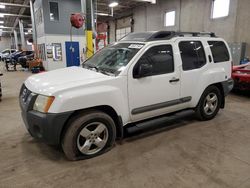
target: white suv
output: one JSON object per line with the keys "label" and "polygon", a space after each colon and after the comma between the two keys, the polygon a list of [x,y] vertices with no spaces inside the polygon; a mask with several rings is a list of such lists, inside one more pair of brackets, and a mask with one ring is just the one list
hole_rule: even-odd
{"label": "white suv", "polygon": [[114,145],[116,139],[122,139],[125,126],[145,122],[149,119],[160,117],[165,114],[187,109],[194,109],[201,120],[209,120],[215,117],[220,108],[224,108],[225,102],[225,97],[233,87],[233,82],[231,78],[231,57],[227,43],[222,39],[217,37],[212,33],[185,33],[161,31],[157,32],[134,33],[127,36],[120,41],[105,48],[97,53],[83,64],[83,67],[71,67],[31,76],[25,82],[20,91],[20,104],[22,111],[22,116],[26,126],[31,135],[53,145],[61,145],[68,159],[73,160],[90,158],[102,154]]}
{"label": "white suv", "polygon": [[12,49],[6,49],[1,52],[0,53],[0,61],[6,60],[5,59],[8,55],[13,53],[17,51],[18,50]]}

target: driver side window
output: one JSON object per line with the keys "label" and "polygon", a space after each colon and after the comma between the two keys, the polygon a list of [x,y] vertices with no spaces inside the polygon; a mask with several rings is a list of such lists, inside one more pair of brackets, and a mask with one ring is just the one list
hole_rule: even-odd
{"label": "driver side window", "polygon": [[[143,77],[152,76],[170,73],[174,72],[174,66],[173,53],[172,46],[170,45],[162,45],[158,46],[155,46],[146,51],[144,55],[141,57],[137,63],[134,68],[133,73],[134,78],[138,78]],[[146,69],[147,71],[144,70]]]}

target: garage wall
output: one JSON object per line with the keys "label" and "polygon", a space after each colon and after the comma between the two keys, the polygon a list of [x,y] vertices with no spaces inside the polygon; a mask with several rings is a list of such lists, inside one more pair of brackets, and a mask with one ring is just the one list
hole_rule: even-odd
{"label": "garage wall", "polygon": [[[158,0],[156,5],[149,4],[145,6],[138,8],[134,9],[135,29],[136,32],[144,30],[148,31],[161,30],[169,30],[192,31],[211,31],[224,38],[230,42],[234,42],[235,30],[236,16],[238,5],[238,0],[231,0],[230,11],[229,16],[224,18],[214,20],[210,18],[211,16],[211,10],[212,0]],[[176,10],[176,22],[175,26],[167,27],[164,26],[165,13],[172,10]]]}
{"label": "garage wall", "polygon": [[[250,37],[249,33],[250,29],[250,13],[249,9],[250,5],[250,0],[231,0],[230,5],[229,16],[223,18],[215,19],[211,19],[211,12],[212,0],[157,0],[157,4],[146,4],[142,6],[138,7],[133,10],[133,17],[135,21],[134,30],[135,32],[148,31],[164,30],[185,31],[192,31],[215,32],[218,36],[222,37],[229,42],[247,42],[247,55],[250,56]],[[176,22],[175,26],[169,27],[164,27],[164,17],[166,12],[176,10]],[[113,37],[111,36],[111,42]]]}
{"label": "garage wall", "polygon": [[235,26],[235,31],[236,29],[235,36],[235,41],[240,42],[247,42],[247,56],[250,57],[250,9],[249,11],[250,5],[250,1],[248,0],[239,0],[238,5],[237,18]]}
{"label": "garage wall", "polygon": [[7,48],[11,48],[11,38],[9,37],[1,37],[0,44],[0,52],[5,49]]}

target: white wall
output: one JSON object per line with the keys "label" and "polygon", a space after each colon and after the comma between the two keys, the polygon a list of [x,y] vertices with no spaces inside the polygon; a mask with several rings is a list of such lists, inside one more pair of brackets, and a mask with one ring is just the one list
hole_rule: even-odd
{"label": "white wall", "polygon": [[[70,36],[68,35],[48,35],[46,34],[45,36],[38,38],[38,44],[45,44],[57,43],[61,43],[62,49],[62,61],[53,61],[53,59],[46,59],[46,61],[43,61],[43,65],[45,69],[45,70],[49,71],[61,68],[65,68],[67,64],[66,61],[66,52],[65,43],[66,41],[70,41]],[[72,36],[72,41],[80,42],[79,43],[80,56],[81,56],[83,47],[84,48],[86,48],[86,38],[84,35],[80,36],[76,36]]]}
{"label": "white wall", "polygon": [[9,37],[1,37],[0,44],[0,51],[4,50],[4,49],[12,47],[11,46],[11,38]]}

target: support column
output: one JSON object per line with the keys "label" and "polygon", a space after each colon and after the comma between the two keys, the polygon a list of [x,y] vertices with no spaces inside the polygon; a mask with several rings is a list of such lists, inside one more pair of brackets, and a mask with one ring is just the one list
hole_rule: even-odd
{"label": "support column", "polygon": [[15,49],[18,50],[19,50],[18,46],[18,42],[17,33],[15,29],[14,31],[14,35],[15,45]]}
{"label": "support column", "polygon": [[24,33],[24,29],[22,20],[19,20],[19,23],[20,35],[22,47],[22,50],[26,50],[26,46]]}
{"label": "support column", "polygon": [[86,36],[87,50],[86,48],[87,54],[87,58],[91,58],[89,57],[93,56],[94,52],[93,37],[92,22],[93,24],[93,13],[92,8],[93,4],[92,0],[86,0]]}
{"label": "support column", "polygon": [[33,41],[34,49],[36,53],[37,45],[37,33],[35,19],[34,6],[32,0],[30,0],[30,9],[31,15],[32,27]]}

